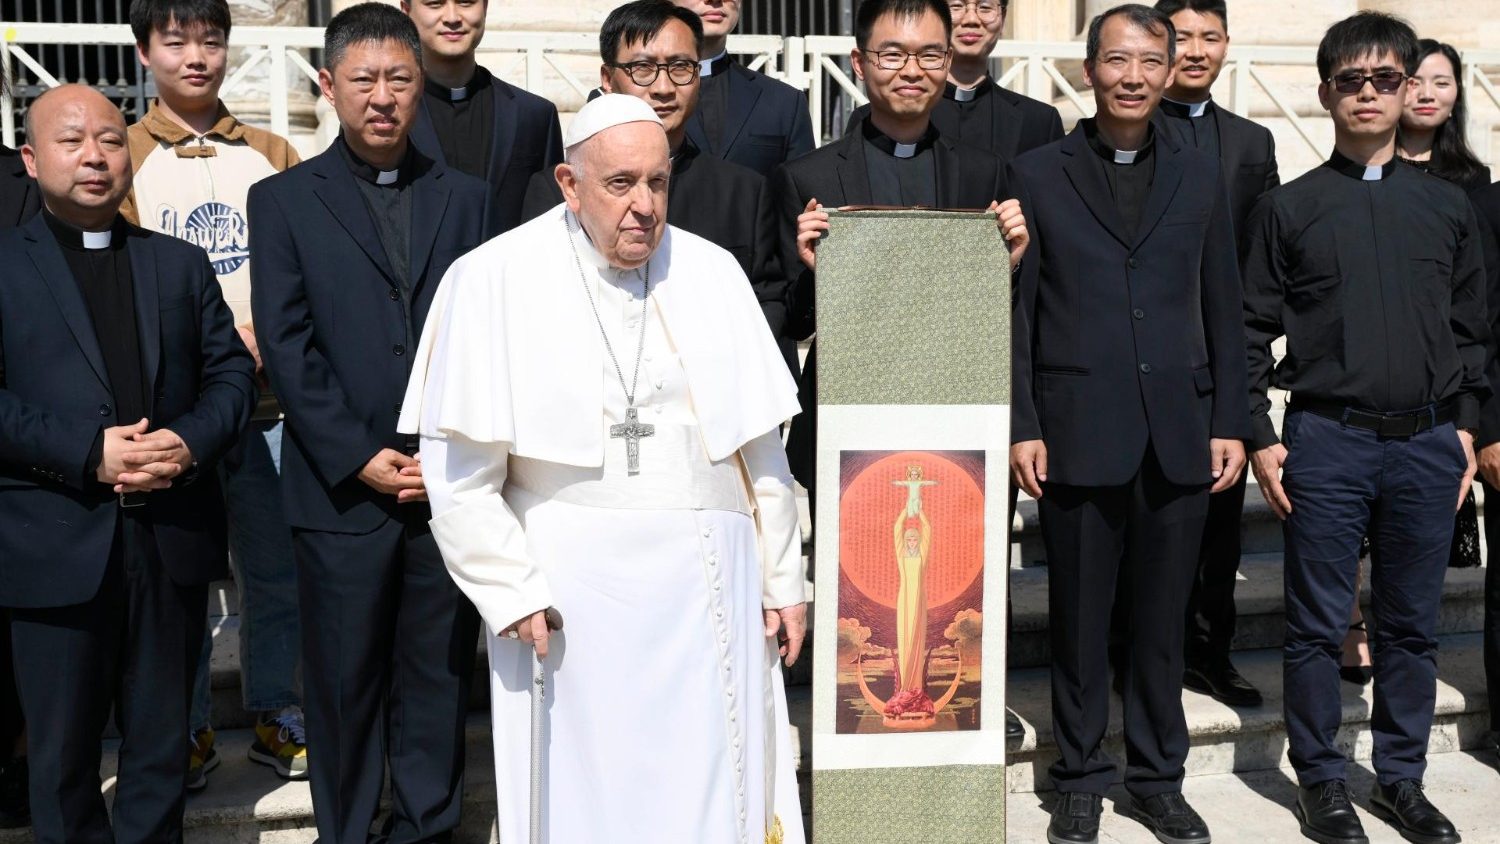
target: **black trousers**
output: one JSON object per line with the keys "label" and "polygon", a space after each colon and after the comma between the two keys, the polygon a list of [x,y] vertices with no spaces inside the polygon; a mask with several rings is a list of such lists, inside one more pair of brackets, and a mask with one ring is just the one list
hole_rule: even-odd
{"label": "black trousers", "polygon": [[[183,586],[173,582],[163,568],[151,525],[128,509],[122,512],[106,575],[97,595],[85,604],[56,608],[11,610],[14,656],[21,701],[28,728],[31,806],[35,839],[40,844],[111,844],[181,842],[188,761],[186,736],[193,679],[206,620],[208,584]],[[112,821],[107,815],[100,782],[101,740],[112,705],[121,739]]]}
{"label": "black trousers", "polygon": [[1233,486],[1210,496],[1196,570],[1185,613],[1185,658],[1188,665],[1208,666],[1228,660],[1236,625],[1235,588],[1237,574],[1241,559],[1241,521],[1248,477],[1248,468]]}
{"label": "black trousers", "polygon": [[1112,608],[1118,590],[1129,611],[1124,700],[1127,788],[1140,798],[1180,790],[1189,744],[1181,697],[1183,662],[1183,612],[1194,573],[1209,496],[1207,486],[1182,487],[1165,480],[1153,451],[1149,450],[1134,481],[1118,487],[1076,487],[1047,483],[1038,506],[1048,558],[1053,721],[1060,757],[1050,770],[1058,791],[1104,794],[1113,779],[1114,764],[1100,747],[1108,724],[1110,687],[1107,652]]}
{"label": "black trousers", "polygon": [[460,820],[465,722],[478,639],[478,614],[449,576],[427,524],[430,512],[426,506],[409,506],[405,515],[363,535],[294,530],[302,631],[304,702],[311,767],[311,789],[321,844],[365,844],[375,817],[388,768],[392,808],[382,839],[394,844],[448,840]]}
{"label": "black trousers", "polygon": [[[1487,688],[1490,701],[1500,701],[1500,491],[1484,482],[1485,508],[1483,516],[1485,537],[1488,553],[1485,578],[1484,637],[1483,651]],[[1490,708],[1490,729],[1500,733],[1500,707],[1492,704]]]}
{"label": "black trousers", "polygon": [[1451,423],[1406,438],[1385,437],[1304,411],[1287,413],[1282,434],[1288,450],[1281,481],[1293,508],[1283,526],[1286,554],[1284,578],[1286,625],[1283,668],[1289,758],[1303,787],[1346,777],[1347,760],[1337,740],[1342,710],[1338,665],[1355,591],[1360,544],[1367,533],[1371,537],[1372,647],[1374,670],[1374,705],[1371,712],[1373,766],[1382,785],[1423,776],[1436,696],[1438,643],[1435,634],[1451,547],[1455,508],[1467,458]]}
{"label": "black trousers", "polygon": [[9,616],[7,611],[0,609],[0,767],[10,757],[16,740],[24,730],[24,717],[21,711],[13,664]]}

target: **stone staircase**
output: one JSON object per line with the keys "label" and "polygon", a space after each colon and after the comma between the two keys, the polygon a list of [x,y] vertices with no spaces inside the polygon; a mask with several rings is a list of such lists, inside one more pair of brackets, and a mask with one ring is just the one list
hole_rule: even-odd
{"label": "stone staircase", "polygon": [[[1236,710],[1193,692],[1183,693],[1191,744],[1184,792],[1210,825],[1216,842],[1302,842],[1291,808],[1297,787],[1286,757],[1280,646],[1284,625],[1280,526],[1251,479],[1242,522],[1244,555],[1236,595],[1239,618],[1233,658],[1238,669],[1266,695],[1262,707]],[[1440,649],[1437,706],[1431,737],[1428,794],[1458,824],[1466,842],[1500,842],[1500,814],[1492,806],[1500,788],[1499,759],[1477,750],[1490,723],[1482,660],[1483,569],[1448,569],[1439,627]],[[1008,652],[1007,702],[1027,726],[1025,738],[1008,749],[1008,841],[1044,842],[1052,795],[1047,769],[1057,755],[1051,724],[1048,672],[1047,579],[1034,502],[1023,500],[1018,509],[1019,530],[1013,537],[1012,597],[1015,619]],[[1341,683],[1344,724],[1338,740],[1355,761],[1350,770],[1351,788],[1363,813],[1374,776],[1370,761],[1372,690]],[[1106,802],[1101,842],[1154,842],[1147,829],[1124,814],[1126,795],[1118,784]],[[1124,761],[1120,699],[1114,695],[1105,748],[1116,761]],[[1372,842],[1401,841],[1393,829],[1364,812],[1364,823]],[[1361,600],[1369,602],[1369,584],[1365,582]]]}

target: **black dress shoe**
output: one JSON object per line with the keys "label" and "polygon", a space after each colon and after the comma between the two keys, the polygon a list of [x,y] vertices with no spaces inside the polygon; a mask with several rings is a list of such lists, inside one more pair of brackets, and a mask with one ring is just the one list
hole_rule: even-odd
{"label": "black dress shoe", "polygon": [[1204,821],[1189,805],[1180,792],[1170,792],[1143,798],[1132,797],[1129,809],[1130,815],[1150,829],[1157,839],[1165,844],[1208,844],[1212,839]]}
{"label": "black dress shoe", "polygon": [[18,757],[4,764],[0,771],[0,829],[11,829],[27,827],[31,822],[29,807],[29,769],[26,757]]}
{"label": "black dress shoe", "polygon": [[1006,710],[1006,738],[1009,740],[1018,740],[1024,738],[1025,732],[1024,727],[1016,714],[1008,708]]}
{"label": "black dress shoe", "polygon": [[1331,780],[1299,789],[1294,811],[1304,836],[1320,844],[1369,844],[1350,797],[1344,780]]}
{"label": "black dress shoe", "polygon": [[1261,705],[1263,701],[1261,693],[1238,673],[1227,658],[1217,664],[1190,666],[1185,669],[1183,682],[1185,687],[1193,691],[1208,695],[1227,705],[1237,707],[1253,707]]}
{"label": "black dress shoe", "polygon": [[1049,844],[1095,844],[1098,840],[1099,823],[1102,810],[1102,796],[1080,792],[1060,792],[1053,808],[1047,834]]}
{"label": "black dress shoe", "polygon": [[1416,844],[1457,844],[1462,840],[1453,824],[1426,798],[1421,781],[1406,778],[1387,787],[1376,783],[1371,795],[1371,812],[1396,828],[1403,838]]}

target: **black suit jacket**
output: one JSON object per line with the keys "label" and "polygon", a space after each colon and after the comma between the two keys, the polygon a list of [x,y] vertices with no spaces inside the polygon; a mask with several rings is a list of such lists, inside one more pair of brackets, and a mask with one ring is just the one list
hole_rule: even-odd
{"label": "black suit jacket", "polygon": [[1149,441],[1169,481],[1182,486],[1210,482],[1209,439],[1250,437],[1241,285],[1228,197],[1219,163],[1206,154],[1178,146],[1166,132],[1156,132],[1153,184],[1134,238],[1127,240],[1104,174],[1080,127],[1061,141],[1021,156],[1013,166],[1032,197],[1026,214],[1032,239],[1022,269],[1013,326],[1012,442],[1043,439],[1048,449],[1048,481],[1067,485],[1106,486],[1128,483],[1139,470]]}
{"label": "black suit jacket", "polygon": [[[992,111],[993,137],[998,139],[990,151],[1009,161],[1023,153],[1061,138],[1064,133],[1060,113],[1051,105],[1003,88],[990,79],[983,84],[991,86],[995,104]],[[930,119],[942,134],[974,146],[985,146],[962,136],[960,129],[960,106],[944,96],[934,108]],[[869,113],[871,107],[867,104],[854,109],[846,126],[845,135],[855,135]]]}
{"label": "black suit jacket", "polygon": [[0,145],[0,228],[18,226],[30,219],[40,208],[40,194],[35,182],[28,176],[19,152]]}
{"label": "black suit jacket", "polygon": [[362,533],[372,530],[397,513],[396,497],[375,492],[356,476],[383,447],[413,454],[415,445],[395,430],[416,344],[435,290],[450,264],[485,240],[484,216],[487,185],[418,154],[414,156],[410,263],[411,299],[408,314],[371,216],[352,173],[337,149],[332,148],[306,162],[258,183],[250,190],[248,208],[256,239],[256,258],[252,265],[252,310],[264,366],[286,415],[287,435],[283,442],[281,472],[286,517],[291,526],[315,530]]}
{"label": "black suit jacket", "polygon": [[[787,282],[778,257],[778,223],[766,179],[744,167],[704,154],[687,138],[674,159],[669,185],[667,223],[708,240],[733,254],[752,285],[772,332],[777,337],[792,373],[797,373],[795,341],[784,336],[787,317]],[[528,221],[543,214],[564,200],[552,171],[536,172],[528,189],[522,218]]]}
{"label": "black suit jacket", "polygon": [[813,131],[805,94],[783,82],[731,62],[729,73],[728,107],[724,116],[723,143],[717,146],[709,142],[701,116],[701,111],[690,116],[686,124],[688,135],[699,149],[767,176],[779,165],[807,154],[814,149]]}
{"label": "black suit jacket", "polygon": [[[788,329],[794,339],[805,339],[815,331],[816,276],[797,257],[796,221],[811,198],[828,208],[871,204],[863,134],[854,133],[828,144],[810,154],[778,168],[772,179],[772,190],[779,213],[780,262],[790,279]],[[1018,197],[1024,210],[1029,203],[1006,163],[997,155],[939,134],[934,144],[938,206],[951,209],[985,209],[993,202]],[[803,412],[794,423],[786,446],[793,473],[804,486],[811,487],[815,468],[817,389],[815,347],[809,353],[799,385],[799,399]]]}
{"label": "black suit jacket", "polygon": [[[515,227],[525,220],[522,209],[530,179],[537,172],[550,172],[564,158],[557,109],[550,101],[496,79],[492,81],[495,125],[493,130],[486,177],[489,187],[486,210],[486,230],[499,234]],[[423,98],[409,138],[421,152],[441,164],[446,163]]]}
{"label": "black suit jacket", "polygon": [[[25,225],[0,232],[0,353],[0,607],[57,607],[81,603],[96,595],[105,574],[120,513],[119,498],[96,479],[88,458],[103,427],[117,425],[105,363],[83,295],[45,218],[36,214]],[[173,581],[186,586],[206,583],[225,576],[227,549],[222,498],[213,465],[240,435],[256,402],[253,358],[240,340],[205,251],[180,240],[131,226],[127,233],[144,375],[149,386],[151,429],[169,428],[184,440],[198,466],[169,488],[144,494],[144,515],[152,524],[163,565]]]}
{"label": "black suit jacket", "polygon": [[[1211,113],[1217,125],[1220,148],[1220,163],[1229,197],[1231,218],[1238,243],[1243,243],[1248,218],[1259,197],[1280,184],[1274,137],[1269,130],[1257,123],[1236,114],[1216,103]],[[1152,118],[1160,131],[1166,119],[1159,110]]]}
{"label": "black suit jacket", "polygon": [[1486,373],[1492,392],[1481,408],[1480,430],[1475,445],[1479,448],[1500,441],[1500,351],[1495,344],[1500,341],[1500,182],[1476,190],[1469,196],[1478,213],[1484,249],[1484,257],[1488,278],[1487,305],[1492,341],[1488,350]]}

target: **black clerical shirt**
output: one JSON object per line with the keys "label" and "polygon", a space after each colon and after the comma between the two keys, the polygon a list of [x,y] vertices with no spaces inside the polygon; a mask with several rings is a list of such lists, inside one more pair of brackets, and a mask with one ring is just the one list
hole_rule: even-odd
{"label": "black clerical shirt", "polygon": [[356,177],[356,184],[370,213],[398,286],[405,297],[410,299],[410,257],[412,150],[409,145],[401,165],[394,171],[381,171],[358,157],[340,135],[336,142],[340,153]]}
{"label": "black clerical shirt", "polygon": [[1153,161],[1154,131],[1149,127],[1145,143],[1136,151],[1122,151],[1112,148],[1099,133],[1094,119],[1083,119],[1082,123],[1088,144],[1095,154],[1123,223],[1123,233],[1133,240],[1154,180],[1154,165]]}
{"label": "black clerical shirt", "polygon": [[1184,146],[1206,152],[1216,158],[1220,157],[1220,144],[1217,120],[1215,114],[1216,105],[1210,100],[1194,104],[1183,104],[1164,98],[1160,102],[1159,108],[1165,118],[1165,125]]}
{"label": "black clerical shirt", "polygon": [[[1392,160],[1383,166],[1366,168],[1336,153],[1330,161],[1264,197],[1250,218],[1243,272],[1253,446],[1260,449],[1278,442],[1270,417],[1269,386],[1289,390],[1293,399],[1328,401],[1376,412],[1402,412],[1453,400],[1458,428],[1477,428],[1480,402],[1489,392],[1483,377],[1488,338],[1482,242],[1473,208],[1461,189]],[[1284,334],[1288,353],[1274,369],[1270,343]]]}
{"label": "black clerical shirt", "polygon": [[[83,231],[44,211],[45,220],[62,249],[63,256],[82,294],[106,368],[113,404],[110,425],[130,425],[150,415],[135,304],[135,290],[124,223],[118,218],[109,233],[109,245],[95,248],[86,243]],[[98,465],[96,460],[90,466],[90,471]]]}
{"label": "black clerical shirt", "polygon": [[996,124],[993,112],[997,98],[993,95],[996,85],[986,76],[973,89],[961,89],[951,82],[945,83],[944,98],[956,105],[958,112],[958,136],[964,143],[995,151],[998,139],[994,137]]}
{"label": "black clerical shirt", "polygon": [[938,135],[937,130],[929,125],[927,132],[914,144],[899,144],[876,128],[872,120],[865,120],[861,125],[871,200],[874,205],[937,207],[936,157],[932,149]]}
{"label": "black clerical shirt", "polygon": [[700,89],[697,110],[703,125],[706,136],[715,152],[723,143],[725,116],[728,111],[730,58],[725,52],[716,57],[700,62]]}
{"label": "black clerical shirt", "polygon": [[447,166],[481,179],[487,178],[494,125],[494,91],[491,72],[480,65],[467,85],[453,90],[428,79],[424,87],[424,101]]}

